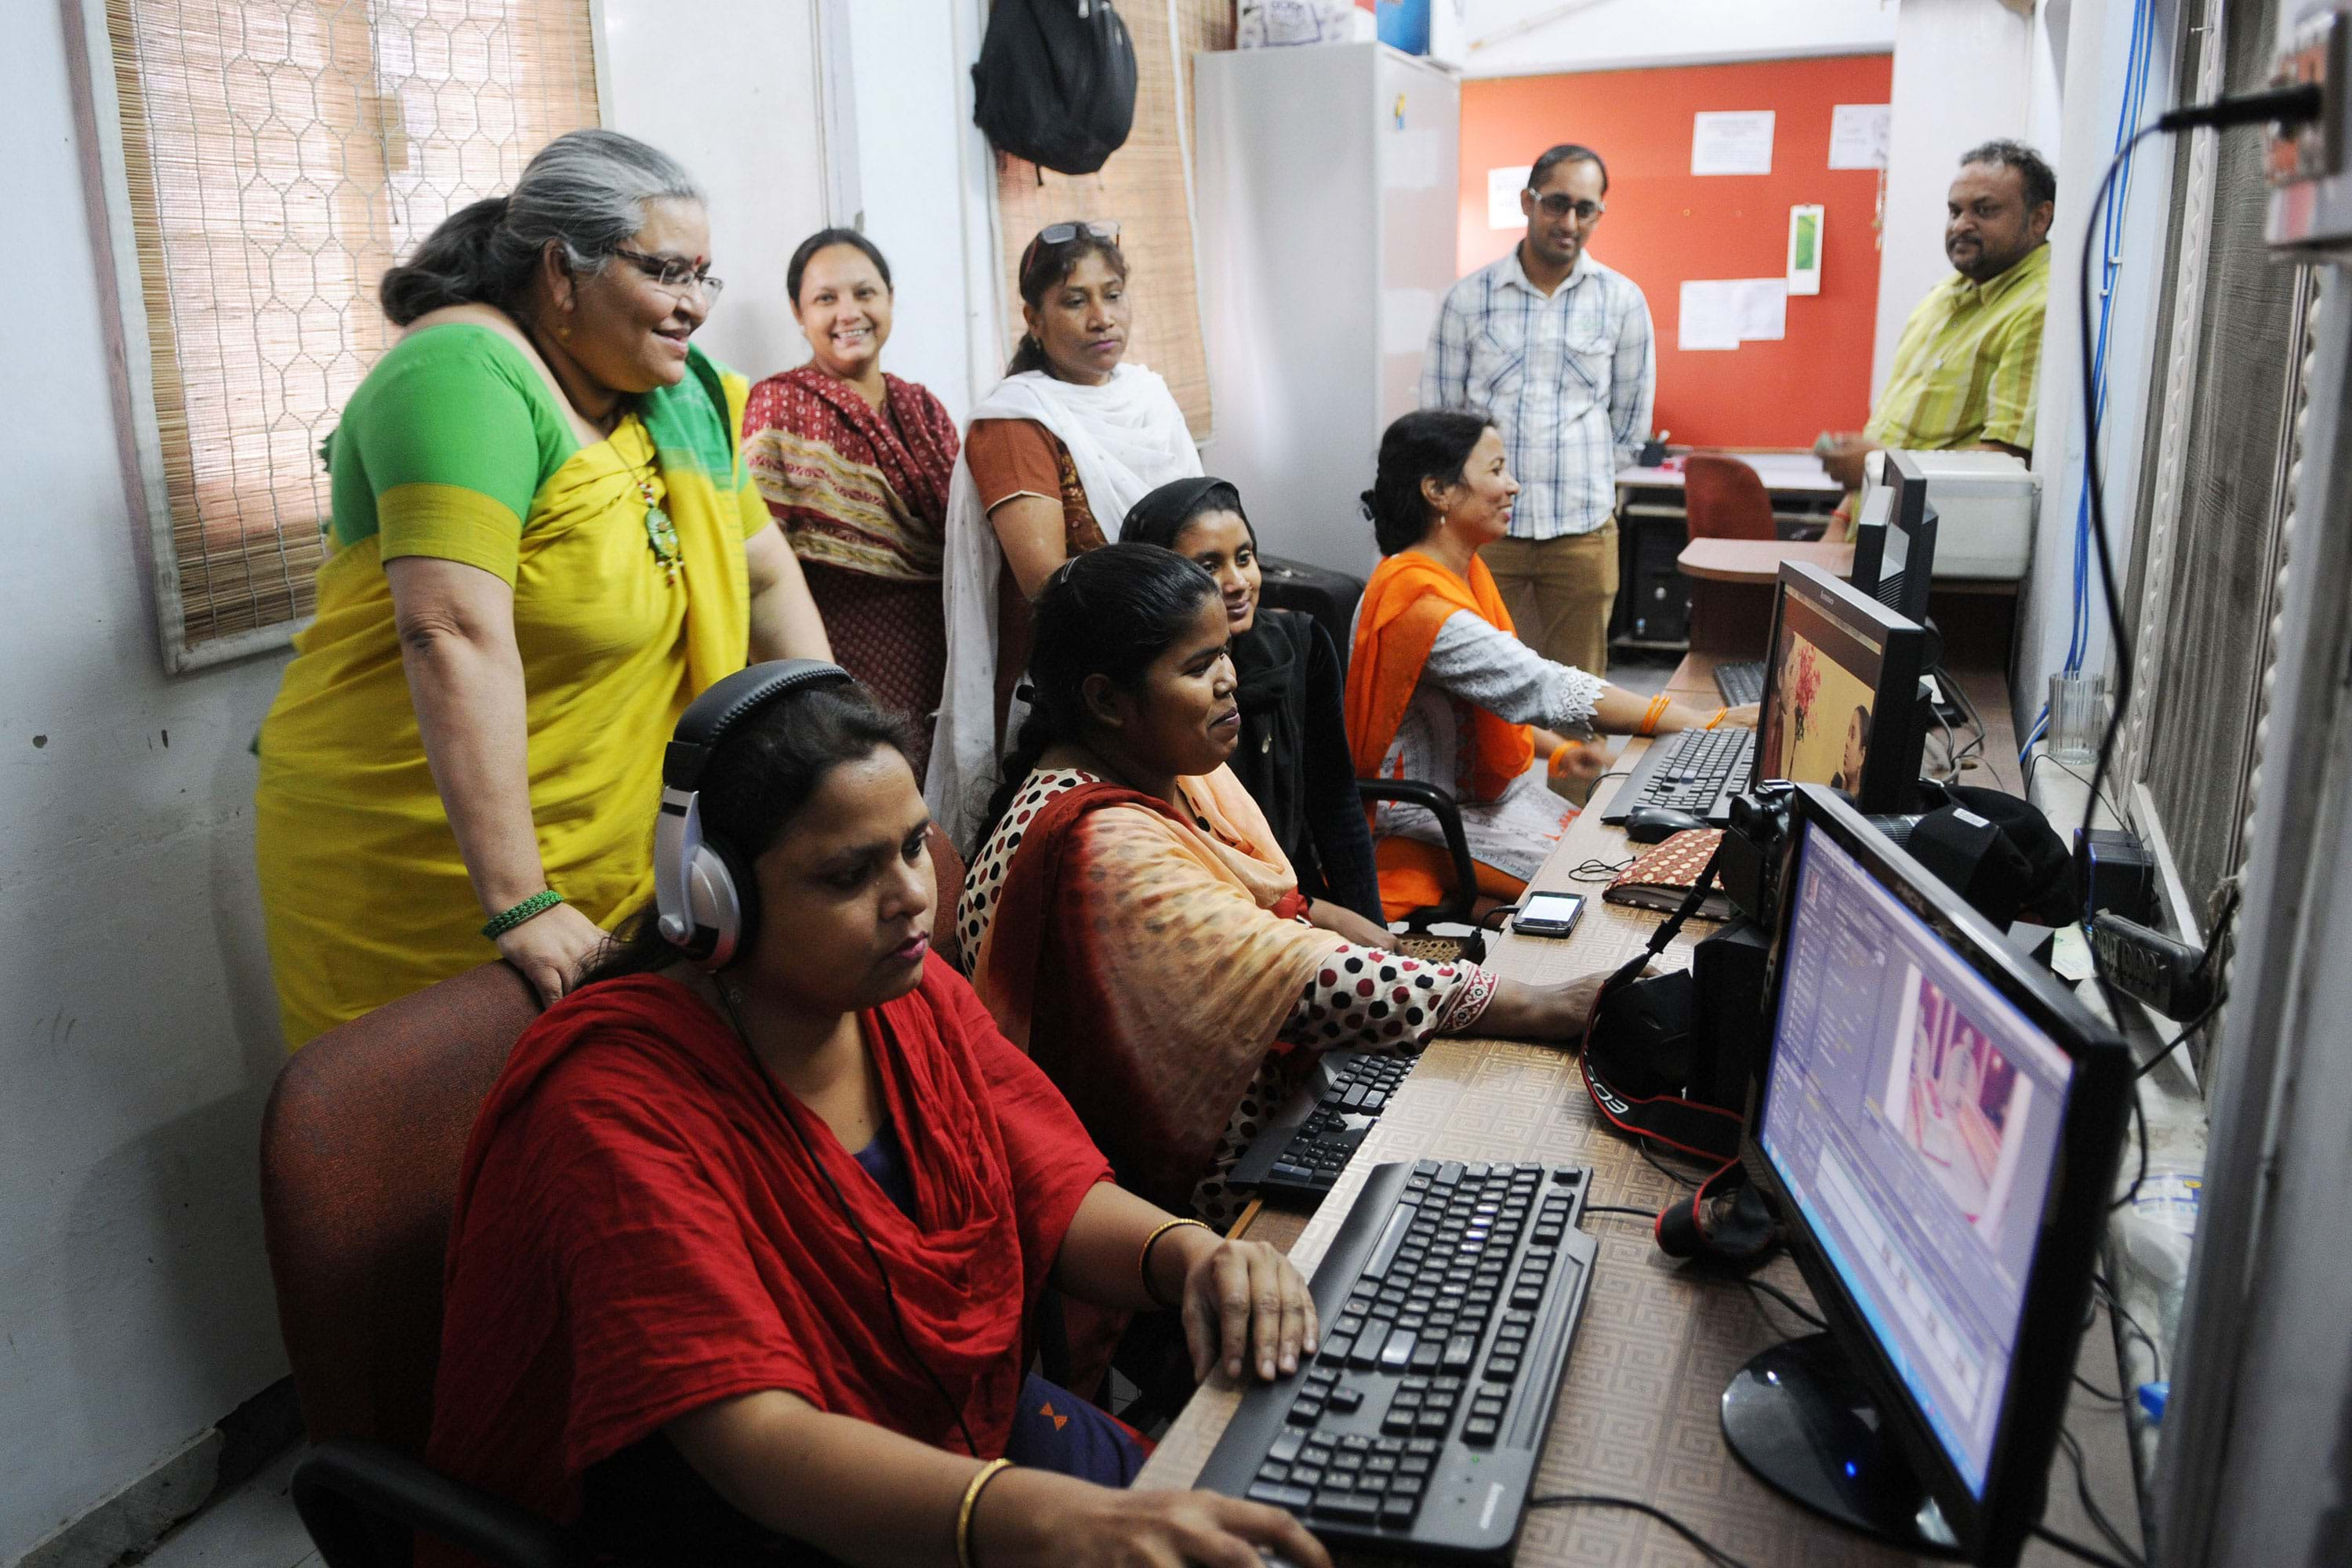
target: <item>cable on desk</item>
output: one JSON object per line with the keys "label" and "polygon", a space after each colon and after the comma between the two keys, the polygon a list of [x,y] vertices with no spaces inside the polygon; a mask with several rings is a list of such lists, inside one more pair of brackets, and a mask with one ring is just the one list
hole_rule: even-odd
{"label": "cable on desk", "polygon": [[1751,1291],[1770,1297],[1793,1315],[1819,1331],[1827,1331],[1826,1322],[1819,1314],[1799,1303],[1795,1299],[1775,1285],[1751,1277],[1743,1277],[1738,1281]]}
{"label": "cable on desk", "polygon": [[1642,1513],[1665,1525],[1696,1549],[1709,1563],[1719,1568],[1749,1568],[1742,1561],[1719,1549],[1664,1510],[1637,1500],[1603,1494],[1555,1494],[1532,1497],[1528,1504],[1531,1508],[1574,1506],[1619,1509]]}
{"label": "cable on desk", "polygon": [[1656,1222],[1658,1215],[1655,1212],[1634,1206],[1586,1204],[1581,1212],[1587,1214],[1602,1214],[1633,1216],[1653,1224]]}
{"label": "cable on desk", "polygon": [[2130,1082],[2131,1096],[2130,1104],[2137,1143],[2137,1164],[2134,1177],[2126,1190],[2108,1205],[2110,1213],[2123,1210],[2134,1202],[2147,1175],[2149,1165],[2149,1139],[2146,1116],[2140,1095],[2138,1079],[2136,1075]]}
{"label": "cable on desk", "polygon": [[2161,1381],[2164,1375],[2162,1352],[2154,1339],[2120,1302],[2105,1276],[2094,1273],[2093,1282],[2101,1303],[2127,1328],[2130,1332],[2147,1351],[2156,1380]]}
{"label": "cable on desk", "polygon": [[2078,1499],[2094,1525],[2111,1550],[2130,1568],[2145,1568],[2144,1560],[2124,1537],[2094,1498],[2087,1479],[2085,1458],[2078,1438],[2062,1426],[2059,1432],[2060,1444],[2073,1468]]}
{"label": "cable on desk", "polygon": [[1612,881],[1634,863],[1633,859],[1618,862],[1612,862],[1597,857],[1588,858],[1569,871],[1570,879],[1581,883],[1591,884]]}
{"label": "cable on desk", "polygon": [[2124,1403],[2124,1396],[2119,1394],[2112,1394],[2099,1388],[2078,1372],[2073,1374],[2074,1383],[2091,1396],[2103,1401],[2119,1405]]}
{"label": "cable on desk", "polygon": [[2064,1552],[2098,1568],[2126,1568],[2126,1564],[2118,1560],[2083,1545],[2041,1524],[2035,1524],[2032,1534]]}
{"label": "cable on desk", "polygon": [[1634,1144],[1643,1159],[1662,1173],[1683,1186],[1695,1190],[1700,1185],[1700,1178],[1676,1171],[1664,1163],[1650,1148],[1647,1140],[1637,1139]]}

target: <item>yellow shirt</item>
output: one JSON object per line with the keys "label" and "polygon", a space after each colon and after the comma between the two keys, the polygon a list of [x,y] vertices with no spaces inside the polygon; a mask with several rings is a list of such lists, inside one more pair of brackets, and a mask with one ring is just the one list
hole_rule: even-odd
{"label": "yellow shirt", "polygon": [[1979,285],[1957,273],[1929,291],[1910,315],[1897,345],[1891,374],[1864,433],[1879,446],[1898,449],[1952,449],[1995,442],[2028,449],[2033,445],[2038,372],[2050,275],[2050,247],[2043,243],[2001,274]]}

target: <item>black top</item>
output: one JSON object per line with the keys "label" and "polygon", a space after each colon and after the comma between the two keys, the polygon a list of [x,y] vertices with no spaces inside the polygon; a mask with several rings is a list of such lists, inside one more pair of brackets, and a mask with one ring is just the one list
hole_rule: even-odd
{"label": "black top", "polygon": [[1370,835],[1358,791],[1344,720],[1344,668],[1328,633],[1311,616],[1261,606],[1251,630],[1234,640],[1233,653],[1239,679],[1242,734],[1229,765],[1259,805],[1297,871],[1302,893],[1342,905],[1377,923],[1383,922]]}

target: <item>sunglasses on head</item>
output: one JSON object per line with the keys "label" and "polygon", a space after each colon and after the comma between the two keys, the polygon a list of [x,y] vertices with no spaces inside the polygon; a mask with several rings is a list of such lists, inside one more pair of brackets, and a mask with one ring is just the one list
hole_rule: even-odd
{"label": "sunglasses on head", "polygon": [[1085,220],[1053,224],[1040,230],[1024,252],[1019,270],[1025,275],[1043,247],[1066,244],[1076,239],[1083,234],[1114,246],[1118,243],[1121,231],[1118,222],[1106,220]]}

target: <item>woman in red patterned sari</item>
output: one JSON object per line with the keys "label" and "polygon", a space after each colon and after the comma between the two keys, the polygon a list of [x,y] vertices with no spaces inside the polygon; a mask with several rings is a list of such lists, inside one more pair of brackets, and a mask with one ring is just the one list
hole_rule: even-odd
{"label": "woman in red patterned sari", "polygon": [[836,659],[886,704],[913,720],[917,739],[913,760],[919,785],[927,768],[932,715],[939,704],[947,656],[940,582],[947,489],[959,448],[956,426],[940,402],[922,386],[883,373],[879,357],[891,331],[893,299],[888,265],[877,246],[854,230],[829,227],[803,240],[787,265],[788,291],[813,354],[809,362],[753,386],[744,413],[743,450],[754,480],[802,564]]}

